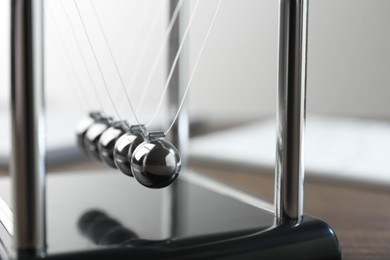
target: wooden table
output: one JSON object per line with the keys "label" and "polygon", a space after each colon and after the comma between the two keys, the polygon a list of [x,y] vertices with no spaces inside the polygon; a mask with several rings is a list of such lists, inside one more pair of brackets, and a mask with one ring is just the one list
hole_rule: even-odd
{"label": "wooden table", "polygon": [[[378,189],[372,187],[342,183],[338,184],[334,182],[322,182],[314,180],[308,180],[305,184],[305,212],[322,219],[332,226],[338,236],[342,250],[343,259],[348,260],[370,259],[375,260],[383,259],[390,260],[390,188],[386,190],[382,188]],[[260,174],[252,170],[235,168],[211,167],[193,163],[191,167],[214,179],[221,181],[229,185],[254,195],[259,196],[269,201],[273,201],[274,193],[274,179],[272,174]]]}

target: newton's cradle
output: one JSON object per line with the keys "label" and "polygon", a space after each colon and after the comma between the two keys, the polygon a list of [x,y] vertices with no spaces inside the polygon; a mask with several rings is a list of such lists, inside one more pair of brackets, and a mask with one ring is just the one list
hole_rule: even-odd
{"label": "newton's cradle", "polygon": [[[0,200],[0,254],[2,259],[301,259],[341,259],[340,250],[336,235],[326,223],[303,213],[303,155],[302,146],[304,135],[305,107],[307,24],[308,0],[280,0],[279,41],[279,58],[276,171],[275,184],[275,206],[201,176],[186,169],[185,151],[188,139],[188,116],[182,106],[187,90],[186,61],[181,54],[168,91],[169,111],[179,111],[170,118],[173,123],[168,131],[153,131],[139,123],[131,125],[123,121],[112,122],[108,116],[92,110],[89,118],[79,126],[77,134],[79,146],[90,155],[123,173],[115,175],[101,173],[75,174],[46,176],[45,167],[43,89],[43,0],[12,0],[12,157],[11,166],[13,203]],[[170,34],[168,62],[173,64],[177,50],[182,48],[181,40],[184,32],[180,27],[188,17],[180,15]],[[171,18],[180,0],[171,0],[169,10]],[[182,9],[186,7],[185,0]]]}

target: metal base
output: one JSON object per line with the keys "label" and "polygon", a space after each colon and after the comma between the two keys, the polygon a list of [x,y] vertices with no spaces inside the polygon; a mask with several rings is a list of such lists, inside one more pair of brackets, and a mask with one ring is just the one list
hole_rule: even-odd
{"label": "metal base", "polygon": [[[276,226],[273,212],[269,211],[269,204],[195,174],[186,173],[187,177],[178,184],[187,186],[186,205],[179,210],[182,229],[176,235],[168,234],[164,227],[177,224],[168,222],[164,201],[167,190],[149,190],[142,187],[129,177],[118,175],[118,171],[104,171],[98,174],[86,173],[49,175],[47,179],[48,197],[48,251],[44,259],[257,259],[341,259],[339,244],[331,228],[322,221],[306,215],[300,223],[294,222]],[[86,228],[85,212],[102,211],[108,218],[102,219]],[[10,259],[10,236],[5,232],[0,232],[0,237],[3,244],[2,259]],[[16,259],[42,259],[35,256],[34,252],[19,250]],[[9,185],[9,179],[0,180],[0,192],[5,199],[10,200],[4,192]],[[117,230],[118,236],[112,236],[113,229]]]}
{"label": "metal base", "polygon": [[47,259],[118,259],[204,259],[293,259],[310,260],[319,259],[323,260],[328,259],[341,259],[340,251],[337,239],[329,226],[325,223],[319,220],[306,216],[300,224],[292,223],[275,227],[268,229],[258,229],[220,234],[188,238],[184,239],[147,242],[133,245],[113,247],[94,251],[73,253],[56,255],[51,255]]}

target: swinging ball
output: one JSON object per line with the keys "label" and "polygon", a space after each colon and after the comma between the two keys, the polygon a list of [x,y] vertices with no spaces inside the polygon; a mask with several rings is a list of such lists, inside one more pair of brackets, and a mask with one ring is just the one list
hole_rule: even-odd
{"label": "swinging ball", "polygon": [[165,140],[165,136],[163,132],[150,132],[148,136],[148,140],[138,146],[134,152],[131,159],[131,166],[132,172],[136,180],[143,185],[149,188],[162,188],[171,184],[177,177],[181,168],[181,159],[178,150],[170,143]]}
{"label": "swinging ball", "polygon": [[135,125],[130,128],[130,131],[121,136],[116,142],[113,154],[114,158],[114,162],[117,168],[123,173],[129,176],[133,177],[130,163],[132,155],[135,150],[139,145],[145,141],[145,137],[144,136],[143,131],[146,131],[144,126]]}
{"label": "swinging ball", "polygon": [[126,131],[129,127],[126,121],[118,121],[118,122],[114,122],[111,127],[106,130],[101,136],[98,143],[98,148],[101,160],[106,164],[113,168],[117,168],[114,162],[114,147],[116,142]]}
{"label": "swinging ball", "polygon": [[112,120],[112,118],[101,117],[100,119],[95,121],[88,129],[85,136],[84,141],[84,145],[89,155],[98,160],[102,160],[101,159],[99,154],[98,145],[99,140],[103,133],[105,131],[110,127]]}
{"label": "swinging ball", "polygon": [[94,122],[98,120],[102,117],[101,113],[97,112],[90,112],[88,117],[82,120],[78,125],[76,129],[77,140],[77,144],[79,148],[80,148],[86,153],[87,153],[86,146],[85,148],[84,141],[85,137],[88,130],[93,124]]}

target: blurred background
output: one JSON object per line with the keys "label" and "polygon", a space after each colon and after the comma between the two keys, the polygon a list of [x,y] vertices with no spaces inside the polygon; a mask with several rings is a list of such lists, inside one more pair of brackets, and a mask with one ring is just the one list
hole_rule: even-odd
{"label": "blurred background", "polygon": [[[48,148],[54,150],[73,145],[75,125],[91,110],[102,110],[107,114],[118,118],[117,109],[120,118],[135,122],[115,68],[116,63],[141,122],[149,122],[156,110],[158,114],[154,122],[159,128],[166,123],[166,109],[156,109],[162,95],[170,65],[166,64],[166,54],[167,1],[117,0],[114,4],[105,0],[94,0],[92,7],[89,1],[78,1],[79,8],[88,36],[84,33],[83,26],[73,1],[45,0],[45,81],[48,135]],[[309,20],[307,90],[308,135],[306,145],[308,152],[307,168],[315,172],[335,172],[334,176],[340,176],[342,172],[349,171],[349,175],[355,175],[356,170],[380,172],[379,183],[389,175],[384,166],[385,158],[390,157],[389,132],[390,108],[388,102],[390,95],[390,50],[390,31],[385,28],[390,22],[389,10],[390,2],[385,0],[330,0],[326,1],[312,0],[309,6]],[[211,129],[224,129],[231,126],[243,126],[230,132],[204,139],[194,139],[190,155],[195,159],[213,161],[234,161],[245,165],[273,167],[274,153],[274,121],[276,109],[278,46],[278,1],[270,0],[224,0],[194,74],[187,100],[193,129],[206,126],[207,131]],[[186,42],[189,46],[187,75],[192,73],[199,52],[217,5],[217,1],[200,1],[195,11],[196,1],[187,1],[190,7],[187,16],[194,15]],[[2,125],[8,125],[9,91],[9,0],[0,2],[0,38],[0,108]],[[1,150],[3,162],[9,152],[9,145],[5,141]],[[103,76],[100,72],[88,41],[89,36]],[[223,152],[226,146],[234,147],[228,157]],[[9,136],[9,128],[3,128],[0,136]],[[263,147],[263,154],[257,154],[256,146]],[[242,136],[252,136],[248,141],[241,141]],[[247,124],[260,124],[254,128],[246,128]],[[161,48],[163,53],[156,59]],[[110,55],[110,50],[114,58],[115,64]],[[319,155],[310,159],[313,154]]]}
{"label": "blurred background", "polygon": [[[307,174],[305,211],[325,219],[336,229],[342,244],[344,259],[389,259],[389,203],[390,169],[387,162],[390,157],[390,29],[390,0],[309,0],[309,11],[307,86],[307,132],[305,144],[305,166]],[[153,127],[160,128],[167,124],[165,106],[157,110],[171,65],[166,64],[167,0],[92,0],[97,16],[88,0],[77,0],[82,18],[102,72],[102,77],[73,1],[45,0],[45,82],[48,161],[50,172],[72,172],[99,170],[108,171],[105,166],[81,156],[75,144],[75,127],[92,110],[100,110],[117,118],[116,109],[122,119],[135,123],[115,68],[116,62],[141,122],[149,122],[158,111]],[[191,124],[190,165],[198,171],[272,202],[274,192],[275,130],[278,48],[278,0],[224,0],[194,74],[187,99]],[[1,0],[0,5],[0,127],[0,169],[2,174],[6,174],[10,153],[9,101],[10,93],[10,23],[9,10],[11,0]],[[195,15],[185,42],[189,44],[187,74],[191,74],[217,5],[217,0],[201,0],[195,11],[196,0],[185,0],[190,6],[187,16]],[[67,196],[68,187],[58,180],[59,191]],[[115,179],[125,186],[135,184]],[[87,181],[90,175],[81,175]],[[105,42],[104,33],[110,45]],[[161,48],[161,58],[157,58]],[[99,29],[100,22],[104,30]]]}
{"label": "blurred background", "polygon": [[[390,19],[388,12],[390,5],[389,1],[383,0],[331,0],[327,1],[311,0],[309,9],[308,88],[308,112],[381,119],[390,119],[390,110],[388,106],[390,75],[387,71],[390,66],[390,31],[385,29]],[[277,49],[278,1],[268,0],[246,0],[242,1],[224,0],[217,20],[206,46],[191,87],[190,102],[191,115],[208,120],[238,120],[258,118],[273,115],[275,111],[277,68]],[[131,43],[131,37],[138,23],[150,24],[158,5],[145,12],[146,16],[142,17],[142,8],[147,8],[148,1],[117,1],[113,4],[100,0],[95,0],[95,4],[106,30],[116,57],[123,72],[132,70],[135,63],[131,58],[135,49],[140,51],[143,40],[137,40],[133,50],[126,49]],[[70,80],[64,80],[66,63],[62,62],[58,54],[58,30],[71,53],[77,54],[71,32],[58,1],[52,0],[47,2],[49,15],[45,19],[49,21],[46,30],[46,60],[48,103],[74,102],[74,93],[69,88]],[[3,108],[8,99],[9,61],[9,16],[8,9],[9,1],[3,0],[0,7],[1,31],[1,91],[0,100]],[[201,2],[191,28],[189,40],[191,48],[190,65],[192,65],[211,19],[216,1]],[[142,66],[149,67],[163,33],[167,18],[161,15],[159,24],[153,33],[153,38]],[[86,1],[80,1],[80,8],[89,26],[90,33],[98,35],[93,29],[97,22]],[[73,5],[69,3],[66,7],[76,27],[81,30]],[[104,42],[94,42],[102,60],[106,58]],[[83,47],[87,49],[82,31],[78,31]],[[145,39],[148,31],[138,33],[139,39]],[[75,63],[81,66],[79,57],[74,54]],[[80,79],[87,86],[87,78]],[[144,75],[140,75],[138,80],[142,82]],[[114,73],[107,70],[106,75]],[[93,65],[93,59],[87,61]]]}

